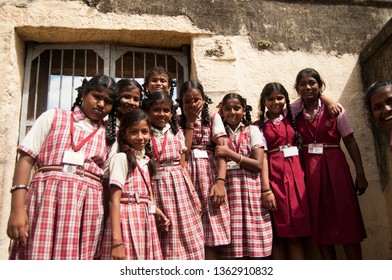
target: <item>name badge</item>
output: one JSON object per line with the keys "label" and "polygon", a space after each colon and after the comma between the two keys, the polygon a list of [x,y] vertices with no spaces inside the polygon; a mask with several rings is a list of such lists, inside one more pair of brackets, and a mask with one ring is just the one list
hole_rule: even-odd
{"label": "name badge", "polygon": [[300,155],[299,154],[297,146],[293,146],[287,147],[287,146],[282,149],[284,156],[284,157],[288,157]]}
{"label": "name badge", "polygon": [[240,169],[240,168],[239,164],[238,164],[233,161],[229,161],[228,163],[227,161],[227,170],[233,170]]}
{"label": "name badge", "polygon": [[194,149],[193,148],[193,152],[194,158],[208,158],[208,154],[206,150]]}
{"label": "name badge", "polygon": [[155,214],[156,212],[156,205],[149,205],[148,208],[149,214]]}
{"label": "name badge", "polygon": [[66,164],[81,166],[83,166],[84,162],[84,155],[85,154],[72,151],[65,151],[64,154],[63,159],[63,163]]}
{"label": "name badge", "polygon": [[323,154],[323,144],[315,143],[317,144],[309,144],[308,147],[308,153],[313,154]]}
{"label": "name badge", "polygon": [[154,179],[163,179],[165,177],[166,171],[162,170],[163,171],[157,171],[156,176],[155,174]]}

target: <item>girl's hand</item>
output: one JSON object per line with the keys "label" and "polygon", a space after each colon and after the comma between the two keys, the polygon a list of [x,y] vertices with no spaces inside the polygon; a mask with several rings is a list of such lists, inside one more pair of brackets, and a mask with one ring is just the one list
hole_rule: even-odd
{"label": "girl's hand", "polygon": [[194,123],[196,120],[204,105],[204,101],[203,100],[199,100],[196,102],[192,103],[192,105],[188,105],[185,109],[184,107],[184,112],[183,112],[186,118],[187,122],[192,123]]}
{"label": "girl's hand", "polygon": [[342,110],[341,106],[339,106],[339,104],[335,102],[332,103],[327,106],[327,108],[329,113],[332,118],[334,118],[338,117],[340,113]]}
{"label": "girl's hand", "polygon": [[358,174],[356,177],[355,183],[355,187],[354,188],[356,192],[357,192],[359,196],[365,193],[366,190],[368,186],[368,183],[366,178],[364,174]]}
{"label": "girl's hand", "polygon": [[196,204],[197,209],[198,209],[200,215],[202,212],[202,205],[200,199],[197,194],[198,193],[193,193],[194,200]]}
{"label": "girl's hand", "polygon": [[210,191],[210,197],[212,198],[212,202],[215,207],[219,207],[224,203],[225,203],[226,192],[223,180],[216,180],[215,184],[212,187]]}
{"label": "girl's hand", "polygon": [[25,209],[21,209],[19,210],[13,210],[11,211],[8,223],[7,230],[7,234],[11,239],[15,240],[19,240],[21,245],[24,246],[26,245],[28,236],[29,229],[28,220],[27,214]]}
{"label": "girl's hand", "polygon": [[263,194],[263,204],[264,208],[265,208],[270,211],[276,211],[277,209],[277,205],[275,197],[272,191],[271,193]]}
{"label": "girl's hand", "polygon": [[167,232],[169,231],[169,227],[171,223],[170,221],[164,214],[161,210],[160,208],[156,207],[156,211],[155,216],[158,230],[162,231]]}
{"label": "girl's hand", "polygon": [[227,144],[227,142],[226,138],[223,144],[224,145],[217,145],[215,148],[215,156],[218,157],[228,157],[228,156],[231,151]]}
{"label": "girl's hand", "polygon": [[125,253],[125,249],[124,244],[121,245],[115,248],[112,248],[111,252],[111,256],[112,260],[124,260],[126,256]]}

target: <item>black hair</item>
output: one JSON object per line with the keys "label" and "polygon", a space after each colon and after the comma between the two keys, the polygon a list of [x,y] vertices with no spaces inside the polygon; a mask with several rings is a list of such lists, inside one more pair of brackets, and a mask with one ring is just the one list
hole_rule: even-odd
{"label": "black hair", "polygon": [[273,92],[277,91],[283,94],[285,98],[286,107],[287,113],[287,118],[289,121],[295,132],[295,136],[294,141],[296,145],[296,146],[300,147],[302,144],[302,136],[299,134],[294,117],[291,109],[289,95],[287,91],[282,84],[281,84],[277,82],[270,82],[272,83],[267,83],[264,87],[260,95],[259,104],[259,128],[262,129],[264,121],[265,109],[265,101]]}
{"label": "black hair", "polygon": [[183,111],[183,97],[186,92],[190,89],[194,89],[198,90],[201,94],[202,97],[205,102],[203,107],[202,109],[201,116],[202,118],[201,123],[205,126],[209,125],[210,123],[209,105],[213,103],[209,97],[205,94],[202,84],[197,81],[189,80],[182,85],[179,92],[179,97],[177,101],[181,110],[182,113],[180,117],[180,121],[179,123],[182,128],[185,128],[186,122],[186,118]]}
{"label": "black hair", "polygon": [[320,90],[319,95],[324,91],[326,87],[325,83],[322,79],[320,75],[315,69],[311,68],[307,68],[303,69],[297,74],[295,83],[294,87],[297,92],[298,92],[298,89],[299,83],[304,76],[309,76],[315,79],[318,85]]}
{"label": "black hair", "polygon": [[149,72],[147,74],[144,79],[143,87],[145,96],[148,96],[150,93],[148,89],[148,84],[150,79],[153,74],[164,74],[168,76],[168,82],[170,87],[170,91],[166,93],[172,98],[174,94],[174,89],[177,85],[177,80],[172,78],[171,74],[163,67],[161,66],[158,66],[151,68]]}
{"label": "black hair", "polygon": [[376,91],[380,88],[383,87],[388,87],[386,86],[392,87],[392,80],[384,79],[380,80],[379,80],[370,85],[366,91],[365,96],[365,105],[371,114],[372,113],[371,102],[371,98]]}
{"label": "black hair", "polygon": [[[118,141],[120,149],[120,152],[124,152],[127,156],[129,164],[131,170],[135,170],[137,161],[135,155],[132,151],[130,144],[126,141],[126,130],[133,125],[142,121],[145,120],[150,128],[151,124],[149,116],[142,110],[138,108],[136,108],[126,113],[121,121],[118,133]],[[150,176],[154,176],[156,172],[156,163],[154,159],[150,159],[148,165]],[[150,141],[146,144],[150,146]],[[147,145],[146,147],[147,150]]]}
{"label": "black hair", "polygon": [[163,103],[165,102],[169,104],[170,104],[171,108],[172,116],[169,123],[171,127],[173,134],[177,134],[178,130],[177,116],[176,114],[177,106],[173,101],[167,94],[160,92],[151,92],[147,97],[143,99],[142,105],[142,109],[148,114],[151,107],[157,104]]}
{"label": "black hair", "polygon": [[120,99],[123,93],[126,89],[132,89],[136,88],[140,90],[140,100],[142,100],[143,96],[143,90],[142,86],[135,80],[133,79],[129,79],[123,78],[125,79],[122,79],[117,82],[118,90],[120,97]]}
{"label": "black hair", "polygon": [[[242,123],[246,126],[250,125],[251,123],[251,114],[252,108],[249,104],[248,106],[247,103],[246,99],[241,96],[240,94],[236,93],[227,93],[222,100],[221,104],[222,114],[223,116],[223,109],[227,100],[234,98],[240,101],[241,105],[244,109],[245,111],[245,115],[242,119]],[[223,117],[222,118],[225,125],[226,123],[226,122]]]}
{"label": "black hair", "polygon": [[109,113],[106,130],[106,141],[108,145],[112,145],[116,139],[116,120],[119,98],[117,85],[114,79],[108,76],[104,75],[97,75],[88,80],[84,78],[80,87],[76,88],[78,94],[74,103],[71,109],[73,111],[76,106],[82,108],[82,98],[86,96],[92,91],[102,92],[107,90],[109,93],[109,97],[113,100],[113,104],[111,112]]}

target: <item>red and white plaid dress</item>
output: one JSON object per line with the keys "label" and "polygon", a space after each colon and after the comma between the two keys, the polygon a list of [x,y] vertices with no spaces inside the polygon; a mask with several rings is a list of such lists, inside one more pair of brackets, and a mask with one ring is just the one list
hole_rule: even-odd
{"label": "red and white plaid dress", "polygon": [[[196,190],[202,203],[202,220],[204,232],[205,246],[211,247],[230,244],[230,213],[229,206],[227,202],[222,205],[218,208],[213,206],[211,199],[209,194],[217,176],[218,172],[217,162],[215,158],[214,149],[215,145],[213,139],[227,135],[220,115],[216,114],[211,114],[210,123],[206,126],[203,125],[199,116],[194,124],[194,129],[192,142],[192,146],[206,151],[209,158],[195,158],[195,152],[194,148],[188,157],[187,164],[190,175]],[[204,146],[204,148],[197,147]]]}
{"label": "red and white plaid dress", "polygon": [[[204,238],[200,212],[199,214],[192,191],[191,183],[188,178],[182,165],[177,165],[181,158],[181,154],[186,150],[183,133],[180,130],[175,136],[172,132],[168,124],[162,131],[155,129],[151,130],[157,145],[157,151],[160,156],[159,162],[165,164],[173,163],[175,165],[158,168],[158,173],[153,179],[153,192],[157,205],[170,220],[171,224],[168,232],[160,232],[159,234],[163,256],[165,260],[199,260],[205,258],[204,251]],[[166,144],[163,148],[164,137],[164,133],[167,133],[167,139]],[[153,154],[156,154],[153,146]]]}
{"label": "red and white plaid dress", "polygon": [[[226,187],[229,204],[231,219],[231,244],[222,247],[222,256],[229,258],[239,258],[246,257],[257,258],[266,257],[271,254],[272,246],[272,227],[269,212],[262,205],[262,198],[260,174],[251,172],[241,168],[235,169],[227,170],[226,183]],[[238,129],[232,134],[229,127],[226,127],[230,138],[229,145],[235,152],[239,141],[241,130],[243,134],[243,139],[240,144],[238,152],[244,156],[250,157],[252,150],[262,148],[262,143],[251,145],[251,128],[253,129],[252,133],[261,133],[256,126],[245,126],[241,123]]]}
{"label": "red and white plaid dress", "polygon": [[[131,202],[127,204],[123,203],[120,204],[120,220],[122,237],[124,244],[126,259],[137,260],[163,260],[154,214],[149,213],[148,204],[142,203]],[[112,159],[110,165],[110,185],[114,185],[122,189],[123,194],[128,194],[132,198],[136,197],[133,194],[137,193],[139,197],[151,197],[150,178],[148,169],[148,165],[149,158],[140,152],[135,152],[137,161],[143,173],[143,176],[137,167],[133,171],[129,169],[129,164],[125,153],[118,153]],[[111,222],[109,217],[106,224],[103,240],[101,259],[111,259],[112,237]]]}
{"label": "red and white plaid dress", "polygon": [[[100,241],[103,228],[103,216],[102,187],[101,183],[88,177],[60,171],[37,172],[31,181],[26,203],[27,214],[29,219],[29,235],[26,247],[19,246],[18,241],[12,244],[10,259],[50,259],[65,260],[70,259],[74,260],[79,259],[86,260],[96,258],[99,253]],[[38,168],[46,166],[62,165],[64,151],[71,150],[70,123],[71,112],[57,109],[53,109],[43,114],[30,131],[30,136],[18,147],[19,151],[24,151],[35,159]],[[104,163],[108,156],[108,148],[105,143],[105,127],[103,122],[91,123],[77,106],[72,114],[74,119],[75,129],[73,140],[76,144],[81,143],[93,130],[98,129],[98,131],[80,150],[85,156],[84,169],[98,176],[102,176]],[[42,127],[45,122],[50,129],[46,133]],[[90,127],[89,131],[80,127]],[[30,146],[24,145],[26,143],[34,143]],[[34,135],[40,137],[30,138]],[[42,145],[36,143],[41,141]]]}

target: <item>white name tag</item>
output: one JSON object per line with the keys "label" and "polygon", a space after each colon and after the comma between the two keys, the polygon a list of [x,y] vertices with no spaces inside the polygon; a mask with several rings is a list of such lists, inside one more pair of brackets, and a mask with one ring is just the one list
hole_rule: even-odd
{"label": "white name tag", "polygon": [[165,177],[166,171],[162,170],[164,171],[158,171],[154,177],[154,179],[163,179]]}
{"label": "white name tag", "polygon": [[148,206],[149,212],[149,214],[155,214],[156,212],[156,205],[150,205]]}
{"label": "white name tag", "polygon": [[288,157],[300,155],[299,154],[297,146],[291,146],[289,147],[284,147],[282,151],[283,151],[284,157]]}
{"label": "white name tag", "polygon": [[308,147],[308,153],[313,154],[323,154],[323,144],[315,143],[317,144],[309,144]]}
{"label": "white name tag", "polygon": [[206,150],[194,149],[193,148],[193,152],[194,158],[208,158],[208,154]]}
{"label": "white name tag", "polygon": [[240,168],[239,164],[238,164],[233,161],[229,161],[228,163],[227,161],[227,170],[231,170],[240,169]]}
{"label": "white name tag", "polygon": [[65,151],[64,154],[63,158],[63,162],[64,164],[68,164],[80,166],[83,166],[84,162],[84,155],[85,154],[72,151]]}

